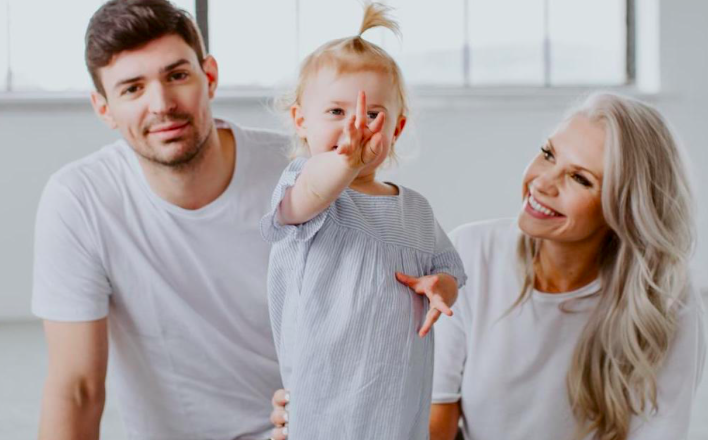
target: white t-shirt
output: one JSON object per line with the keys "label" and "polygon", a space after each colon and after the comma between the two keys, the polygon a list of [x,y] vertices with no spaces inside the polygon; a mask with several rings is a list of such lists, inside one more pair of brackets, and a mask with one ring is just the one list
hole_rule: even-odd
{"label": "white t-shirt", "polygon": [[268,315],[266,285],[269,246],[260,238],[259,219],[269,211],[270,195],[287,161],[285,150],[289,138],[279,133],[242,128],[217,121],[221,127],[231,127],[236,140],[237,159],[234,175],[226,191],[210,204],[198,210],[184,210],[157,196],[148,185],[135,153],[122,139],[81,160],[68,165],[51,177],[40,202],[36,226],[33,312],[41,318],[59,321],[88,321],[108,317],[110,341],[109,366],[129,439],[262,439],[269,435],[270,398],[281,384]]}
{"label": "white t-shirt", "polygon": [[[566,391],[566,377],[575,345],[598,296],[591,296],[602,287],[599,279],[573,292],[554,294],[533,291],[530,301],[503,317],[521,292],[516,267],[516,247],[520,232],[514,219],[463,225],[451,233],[451,239],[463,261],[469,282],[461,289],[452,318],[438,320],[435,331],[434,403],[461,402],[465,440],[519,440],[523,439],[570,440],[575,426]],[[694,393],[701,378],[705,359],[706,345],[700,297],[693,290],[679,316],[679,328],[658,379],[658,414],[650,416],[647,423],[638,417],[633,417],[630,440],[677,440],[686,438]],[[560,309],[561,304],[576,313],[566,313]]]}

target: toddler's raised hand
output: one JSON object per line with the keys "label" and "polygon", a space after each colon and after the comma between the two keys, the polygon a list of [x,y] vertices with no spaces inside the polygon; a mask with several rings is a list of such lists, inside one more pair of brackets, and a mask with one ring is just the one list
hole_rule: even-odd
{"label": "toddler's raised hand", "polygon": [[383,137],[382,130],[385,120],[385,116],[383,112],[379,112],[373,122],[367,125],[366,97],[364,91],[360,91],[357,98],[357,104],[355,114],[350,116],[347,121],[345,127],[344,132],[346,139],[342,144],[338,145],[337,153],[345,158],[347,165],[353,169],[361,169],[367,164],[372,162],[383,152],[385,139]]}
{"label": "toddler's raised hand", "polygon": [[450,308],[457,299],[458,293],[457,282],[453,276],[445,273],[440,273],[417,278],[397,272],[396,277],[398,281],[407,286],[417,293],[428,297],[430,305],[430,309],[426,315],[426,319],[419,332],[419,336],[423,337],[429,332],[433,325],[439,318],[442,312],[448,316],[452,316],[453,312]]}

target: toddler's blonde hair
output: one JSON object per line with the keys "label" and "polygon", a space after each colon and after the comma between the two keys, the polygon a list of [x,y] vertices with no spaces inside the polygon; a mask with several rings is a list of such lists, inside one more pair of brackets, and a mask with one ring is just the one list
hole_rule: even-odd
{"label": "toddler's blonde hair", "polygon": [[[390,7],[378,3],[366,2],[364,6],[364,16],[358,34],[354,36],[332,40],[322,45],[304,59],[300,66],[297,84],[294,91],[280,100],[278,107],[284,110],[289,110],[295,105],[301,105],[303,93],[309,81],[321,68],[326,67],[334,68],[338,74],[366,71],[374,71],[383,73],[389,76],[393,84],[400,113],[395,116],[396,120],[401,116],[408,116],[408,97],[400,68],[393,58],[381,47],[362,38],[362,34],[373,27],[385,27],[400,37],[400,30],[398,24],[389,17]],[[294,144],[291,153],[292,157],[307,155],[309,150],[305,139],[298,139]],[[395,158],[393,145],[389,154],[389,158]]]}

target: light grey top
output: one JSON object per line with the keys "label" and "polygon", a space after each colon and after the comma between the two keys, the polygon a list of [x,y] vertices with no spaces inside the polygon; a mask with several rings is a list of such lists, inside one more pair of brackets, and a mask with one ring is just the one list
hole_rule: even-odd
{"label": "light grey top", "polygon": [[311,220],[301,225],[280,225],[275,214],[287,189],[293,185],[307,159],[298,158],[286,168],[273,194],[272,211],[260,223],[265,240],[275,243],[271,253],[268,282],[270,316],[284,384],[291,392],[289,435],[290,440],[345,439],[367,439],[408,440],[428,438],[428,421],[432,389],[433,351],[432,333],[422,339],[417,335],[428,309],[428,299],[399,284],[395,277],[396,270],[415,277],[444,272],[456,277],[459,285],[464,285],[465,277],[459,256],[435,219],[430,205],[420,194],[400,186],[398,196],[373,196],[346,189],[328,208]]}

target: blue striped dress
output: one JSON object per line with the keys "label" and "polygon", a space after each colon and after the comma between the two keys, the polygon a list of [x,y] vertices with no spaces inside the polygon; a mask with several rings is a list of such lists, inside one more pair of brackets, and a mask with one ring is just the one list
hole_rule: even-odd
{"label": "blue striped dress", "polygon": [[289,440],[348,439],[427,440],[433,370],[433,333],[421,339],[417,334],[428,310],[428,300],[399,283],[394,276],[397,270],[415,277],[443,272],[455,276],[460,286],[466,282],[462,262],[449,240],[438,224],[426,199],[416,192],[400,186],[398,196],[371,196],[347,188],[328,208],[311,220],[301,225],[280,225],[275,212],[287,189],[292,186],[307,160],[300,157],[289,164],[275,189],[272,201],[273,210],[261,220],[263,238],[274,244],[271,252],[268,280],[270,317],[284,385],[291,392]]}

